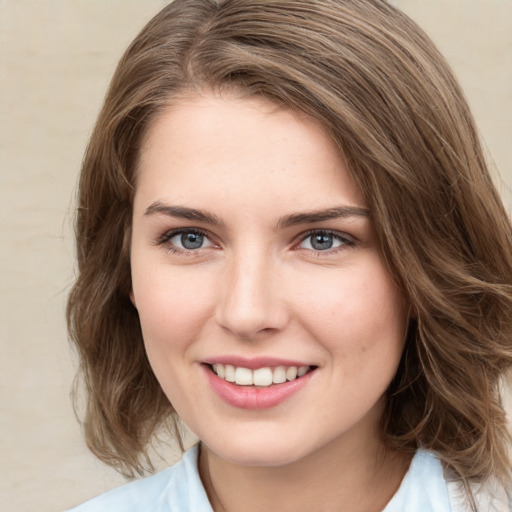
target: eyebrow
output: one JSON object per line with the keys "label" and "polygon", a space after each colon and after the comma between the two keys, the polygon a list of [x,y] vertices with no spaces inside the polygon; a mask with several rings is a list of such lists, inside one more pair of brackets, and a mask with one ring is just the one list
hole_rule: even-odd
{"label": "eyebrow", "polygon": [[[324,209],[298,213],[294,213],[281,217],[277,223],[277,228],[281,229],[301,224],[314,223],[339,218],[345,218],[355,216],[369,217],[370,213],[367,208],[352,206],[342,206]],[[206,211],[182,206],[176,206],[166,205],[156,200],[145,210],[144,215],[162,214],[167,216],[184,219],[197,221],[216,226],[223,226],[225,225],[222,219],[215,215]]]}
{"label": "eyebrow", "polygon": [[217,216],[211,213],[202,210],[180,206],[174,206],[162,204],[163,203],[157,201],[153,203],[145,210],[144,215],[163,214],[172,217],[197,221],[216,226],[223,226],[224,222]]}
{"label": "eyebrow", "polygon": [[284,228],[300,224],[313,223],[339,218],[345,218],[355,216],[369,217],[370,213],[369,209],[355,206],[342,206],[301,213],[295,213],[282,217],[277,224],[278,228]]}

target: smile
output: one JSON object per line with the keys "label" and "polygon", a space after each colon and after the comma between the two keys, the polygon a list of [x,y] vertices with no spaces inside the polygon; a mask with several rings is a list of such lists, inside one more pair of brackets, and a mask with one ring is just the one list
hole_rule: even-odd
{"label": "smile", "polygon": [[241,386],[249,386],[266,387],[293,381],[303,376],[313,368],[309,366],[290,366],[264,367],[252,370],[244,367],[236,367],[232,365],[218,363],[211,366],[214,373],[220,378],[228,382]]}
{"label": "smile", "polygon": [[[238,409],[266,409],[274,407],[289,399],[309,384],[318,372],[318,366],[295,365],[263,366],[267,364],[276,364],[269,361],[262,362],[261,366],[254,360],[246,363],[246,366],[213,362],[201,365],[213,392],[227,404]],[[254,368],[247,368],[250,364]]]}

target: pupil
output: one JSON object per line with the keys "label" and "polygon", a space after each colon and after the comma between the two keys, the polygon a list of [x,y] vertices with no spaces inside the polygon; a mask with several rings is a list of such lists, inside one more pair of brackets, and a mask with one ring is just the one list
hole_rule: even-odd
{"label": "pupil", "polygon": [[333,240],[331,236],[329,235],[321,234],[317,234],[319,235],[313,235],[312,238],[312,246],[314,249],[321,250],[326,250],[331,248],[333,244]]}
{"label": "pupil", "polygon": [[199,234],[191,233],[184,233],[181,237],[181,242],[184,248],[189,249],[197,249],[201,247],[203,243],[203,236]]}

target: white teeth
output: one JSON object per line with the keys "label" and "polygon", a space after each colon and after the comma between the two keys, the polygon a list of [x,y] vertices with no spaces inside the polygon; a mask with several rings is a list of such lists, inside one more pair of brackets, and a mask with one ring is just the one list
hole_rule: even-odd
{"label": "white teeth", "polygon": [[241,367],[237,367],[235,373],[235,381],[237,385],[252,385],[253,383],[253,372],[249,369]]}
{"label": "white teeth", "polygon": [[224,378],[225,376],[225,370],[224,365],[218,364],[212,365],[215,372],[219,377]]}
{"label": "white teeth", "polygon": [[235,382],[235,370],[234,366],[230,365],[226,365],[224,373],[225,373],[224,379],[228,382]]}
{"label": "white teeth", "polygon": [[298,370],[298,377],[301,377],[306,374],[309,368],[308,366],[301,366]]}
{"label": "white teeth", "polygon": [[253,371],[253,381],[254,385],[259,386],[268,386],[272,384],[273,380],[272,371],[270,368],[266,367],[267,368],[261,368]]}
{"label": "white teeth", "polygon": [[273,380],[272,380],[274,384],[277,384],[286,382],[286,368],[282,366],[281,366],[274,368],[273,376]]}
{"label": "white teeth", "polygon": [[274,384],[279,384],[294,380],[305,375],[310,370],[310,366],[303,366],[299,367],[293,366],[288,367],[280,366],[273,368],[269,367],[265,367],[254,370],[242,367],[235,367],[231,365],[225,365],[217,363],[212,366],[214,372],[221,378],[229,382],[242,386],[253,386],[265,387]]}
{"label": "white teeth", "polygon": [[297,367],[289,367],[286,372],[286,377],[288,381],[296,380],[294,379],[296,378],[298,372]]}

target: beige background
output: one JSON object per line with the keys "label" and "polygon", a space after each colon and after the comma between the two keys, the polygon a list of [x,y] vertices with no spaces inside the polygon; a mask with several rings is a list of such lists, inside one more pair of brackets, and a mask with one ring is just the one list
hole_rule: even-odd
{"label": "beige background", "polygon": [[[64,301],[73,276],[72,222],[73,194],[83,151],[114,66],[122,51],[146,21],[167,2],[160,0],[0,0],[0,342],[0,407],[0,477],[2,509],[12,511],[58,511],[84,500],[123,481],[87,454],[70,404],[69,393],[74,371],[74,357],[67,344],[64,317]],[[400,0],[395,2],[420,23],[437,43],[455,69],[469,98],[484,138],[506,182],[512,185],[512,0]],[[511,195],[503,188],[506,205],[512,206]]]}

